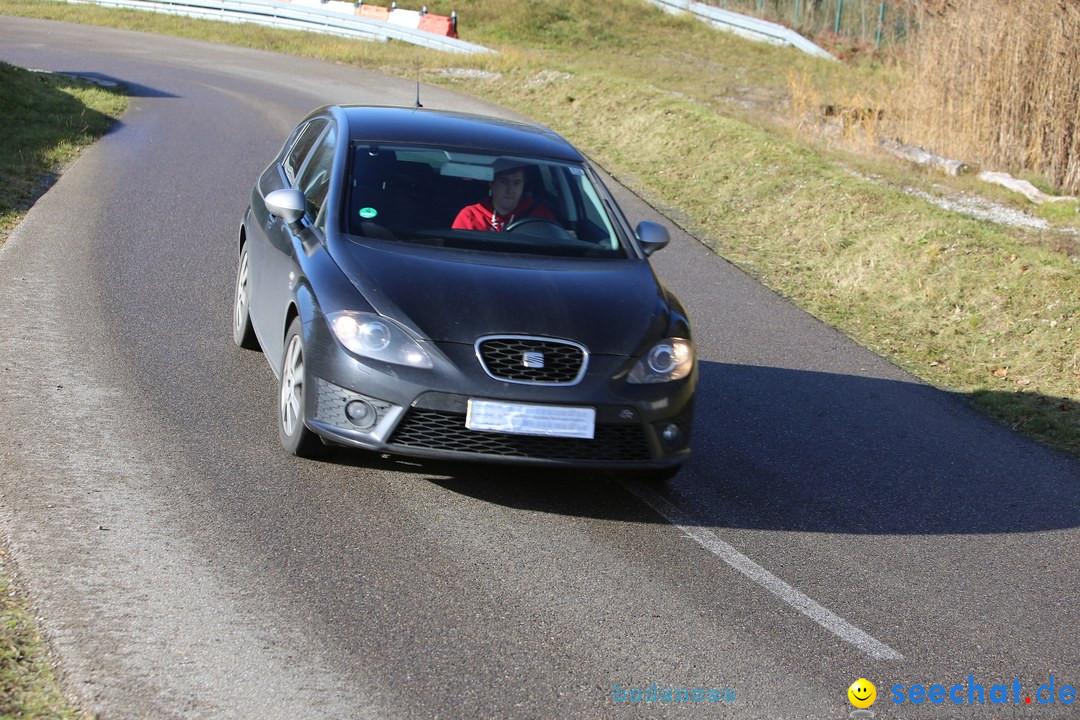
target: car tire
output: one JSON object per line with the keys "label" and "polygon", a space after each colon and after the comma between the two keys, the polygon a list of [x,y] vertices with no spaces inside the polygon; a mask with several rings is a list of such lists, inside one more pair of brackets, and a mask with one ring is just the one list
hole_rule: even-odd
{"label": "car tire", "polygon": [[233,316],[233,339],[237,346],[245,349],[258,350],[259,344],[250,317],[251,290],[249,253],[246,244],[241,250],[239,259],[234,299]]}
{"label": "car tire", "polygon": [[305,352],[300,318],[296,317],[290,324],[285,340],[285,348],[279,378],[278,407],[278,425],[281,444],[289,453],[301,457],[310,458],[319,456],[325,447],[318,436],[305,426],[306,409],[305,396],[306,375]]}

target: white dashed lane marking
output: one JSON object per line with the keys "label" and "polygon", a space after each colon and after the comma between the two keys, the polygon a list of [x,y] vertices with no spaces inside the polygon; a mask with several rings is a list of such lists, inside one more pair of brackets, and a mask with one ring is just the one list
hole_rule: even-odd
{"label": "white dashed lane marking", "polygon": [[666,519],[683,533],[749,579],[762,587],[841,639],[853,645],[873,659],[898,660],[904,658],[901,654],[845,620],[765,569],[724,541],[712,531],[701,526],[693,517],[641,483],[628,482],[623,485],[640,500]]}

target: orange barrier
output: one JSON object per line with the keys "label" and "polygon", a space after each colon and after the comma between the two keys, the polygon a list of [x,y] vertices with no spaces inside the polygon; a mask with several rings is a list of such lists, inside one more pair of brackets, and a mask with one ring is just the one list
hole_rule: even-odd
{"label": "orange barrier", "polygon": [[450,37],[458,37],[451,17],[431,14],[429,12],[421,17],[418,29],[435,34]]}
{"label": "orange barrier", "polygon": [[357,9],[358,16],[374,20],[388,21],[390,12],[388,8],[366,4],[362,4]]}
{"label": "orange barrier", "polygon": [[[419,19],[418,29],[430,33],[447,37],[458,38],[456,17],[424,13]],[[391,19],[391,9],[366,3],[356,7],[356,15],[365,18],[387,22]],[[290,0],[281,0],[288,3]]]}

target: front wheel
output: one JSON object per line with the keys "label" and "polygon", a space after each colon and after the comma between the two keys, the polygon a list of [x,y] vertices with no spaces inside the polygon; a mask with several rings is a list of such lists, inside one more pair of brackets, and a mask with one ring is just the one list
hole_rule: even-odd
{"label": "front wheel", "polygon": [[250,281],[250,275],[251,271],[247,246],[245,245],[241,250],[238,266],[238,270],[235,290],[233,316],[233,338],[236,345],[242,348],[256,350],[259,346],[250,317],[251,286]]}
{"label": "front wheel", "polygon": [[305,399],[305,387],[307,380],[305,371],[304,348],[300,318],[296,317],[291,323],[286,335],[285,348],[279,380],[279,399],[278,416],[279,436],[283,447],[293,455],[310,458],[318,456],[324,448],[319,437],[305,426],[304,421],[306,416]]}

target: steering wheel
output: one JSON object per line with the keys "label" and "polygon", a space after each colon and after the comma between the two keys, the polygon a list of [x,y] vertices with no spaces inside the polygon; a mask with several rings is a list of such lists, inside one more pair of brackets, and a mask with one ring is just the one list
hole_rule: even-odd
{"label": "steering wheel", "polygon": [[509,233],[520,231],[538,237],[562,240],[573,240],[574,236],[565,228],[555,220],[543,217],[526,217],[511,223],[505,230]]}

